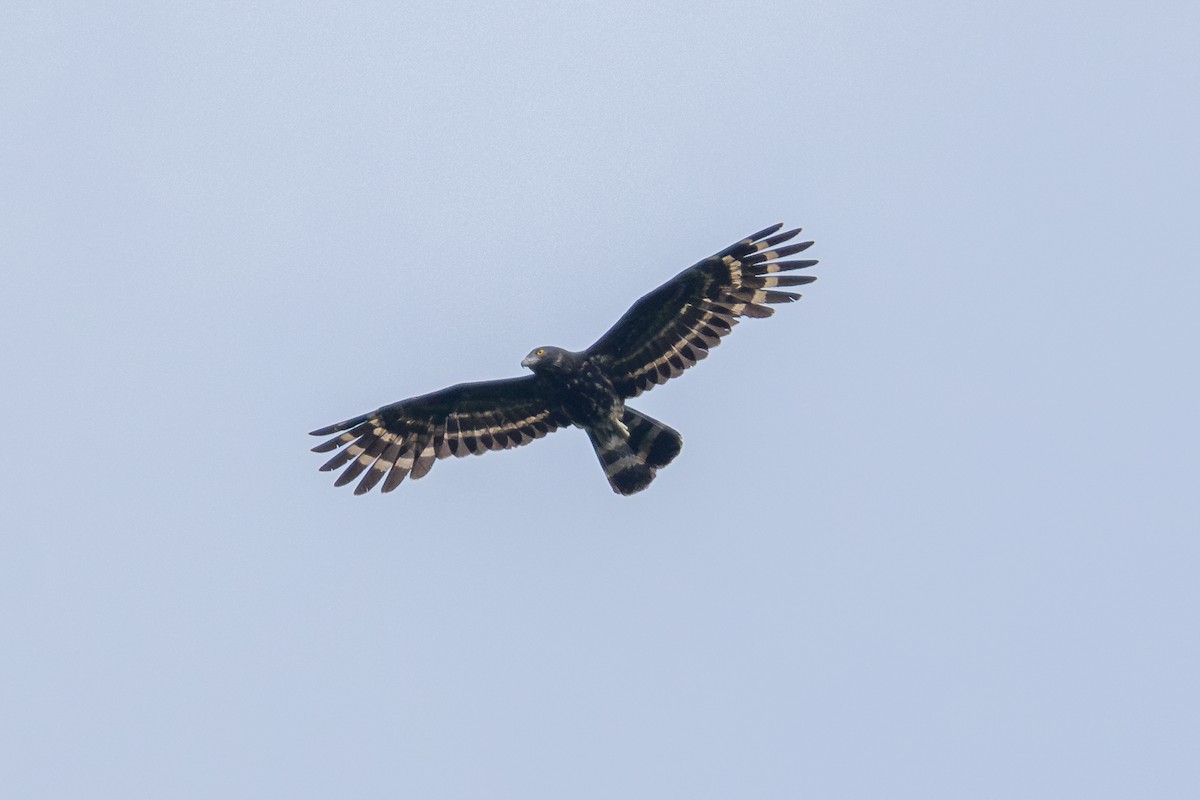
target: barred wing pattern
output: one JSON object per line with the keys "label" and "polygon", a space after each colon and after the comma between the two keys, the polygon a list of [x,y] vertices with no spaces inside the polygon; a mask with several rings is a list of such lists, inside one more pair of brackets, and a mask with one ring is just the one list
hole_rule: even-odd
{"label": "barred wing pattern", "polygon": [[718,345],[741,317],[769,317],[775,312],[763,303],[791,302],[800,298],[800,294],[773,290],[777,287],[806,285],[817,278],[775,274],[816,265],[816,260],[778,260],[808,249],[813,241],[777,247],[795,237],[801,229],[777,233],[782,223],[761,231],[692,266],[635,303],[624,316],[587,351],[604,368],[617,391],[624,397],[633,397],[676,376],[708,355],[708,350]]}
{"label": "barred wing pattern", "polygon": [[316,436],[339,435],[311,449],[320,453],[341,449],[319,469],[325,472],[347,466],[334,485],[343,486],[365,473],[353,493],[366,494],[386,476],[381,492],[391,492],[408,476],[415,480],[427,474],[437,459],[511,448],[529,443],[569,423],[553,390],[535,374],[518,378],[457,385],[441,391],[385,406],[376,411],[311,432]]}

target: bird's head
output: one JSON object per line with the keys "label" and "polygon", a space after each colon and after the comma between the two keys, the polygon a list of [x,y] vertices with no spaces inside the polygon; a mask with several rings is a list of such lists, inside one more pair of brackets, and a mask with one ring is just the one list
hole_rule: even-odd
{"label": "bird's head", "polygon": [[569,365],[571,361],[572,354],[558,347],[544,346],[533,349],[522,361],[521,366],[529,368],[535,372],[560,370]]}

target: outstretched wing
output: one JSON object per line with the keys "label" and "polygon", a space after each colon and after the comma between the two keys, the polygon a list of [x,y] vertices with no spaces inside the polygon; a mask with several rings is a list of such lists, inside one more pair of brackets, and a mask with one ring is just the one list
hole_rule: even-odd
{"label": "outstretched wing", "polygon": [[367,493],[387,474],[381,491],[391,492],[407,475],[417,480],[427,474],[437,459],[510,448],[525,444],[569,423],[551,387],[535,375],[517,378],[457,385],[441,391],[391,404],[376,411],[311,432],[315,436],[339,435],[311,449],[318,453],[343,448],[319,469],[326,472],[349,464],[334,484],[344,486],[366,471],[354,494]]}
{"label": "outstretched wing", "polygon": [[800,294],[772,290],[776,287],[804,285],[817,278],[775,274],[813,266],[816,260],[779,261],[812,246],[811,241],[776,248],[800,232],[800,228],[776,234],[782,223],[763,230],[698,263],[637,301],[622,318],[587,351],[604,368],[619,393],[629,398],[678,375],[704,357],[738,321],[739,316],[768,317],[775,311],[762,303],[793,302]]}

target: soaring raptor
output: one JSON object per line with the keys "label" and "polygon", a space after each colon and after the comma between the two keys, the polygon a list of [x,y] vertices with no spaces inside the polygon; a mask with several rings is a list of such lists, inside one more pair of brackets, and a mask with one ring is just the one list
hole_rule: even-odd
{"label": "soaring raptor", "polygon": [[800,229],[778,233],[782,223],[758,232],[695,264],[636,302],[607,333],[587,349],[577,353],[549,346],[535,348],[520,363],[534,374],[521,377],[463,384],[388,405],[366,414],[311,432],[315,436],[337,435],[312,449],[318,453],[339,450],[320,470],[345,468],[334,484],[341,487],[362,475],[354,494],[366,493],[383,480],[382,492],[392,491],[409,475],[415,480],[427,474],[437,459],[505,449],[529,443],[561,427],[575,425],[586,430],[613,491],[627,496],[644,489],[680,451],[683,440],[677,431],[627,406],[624,401],[677,375],[706,356],[742,317],[769,317],[774,310],[762,304],[792,302],[801,295],[774,289],[811,283],[816,277],[778,274],[812,266],[816,260],[779,260],[808,249],[814,242],[778,246],[794,238]]}

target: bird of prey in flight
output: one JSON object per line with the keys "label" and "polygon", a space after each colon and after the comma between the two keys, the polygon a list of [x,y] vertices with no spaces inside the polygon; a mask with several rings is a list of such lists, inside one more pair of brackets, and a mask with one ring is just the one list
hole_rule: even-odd
{"label": "bird of prey in flight", "polygon": [[816,260],[780,260],[810,248],[812,241],[780,246],[794,238],[800,229],[782,232],[780,223],[756,233],[693,265],[637,301],[609,330],[587,349],[576,353],[552,346],[535,347],[520,364],[533,372],[522,377],[463,384],[387,405],[369,413],[311,432],[315,436],[335,436],[312,449],[319,453],[338,451],[320,470],[345,468],[334,484],[340,487],[362,476],[354,491],[364,494],[382,481],[382,492],[391,492],[408,476],[415,480],[426,475],[438,459],[511,448],[532,442],[561,427],[577,426],[587,433],[613,490],[625,496],[641,491],[679,454],[683,440],[677,431],[629,407],[625,401],[679,374],[705,357],[742,317],[770,317],[775,311],[766,304],[796,301],[801,295],[776,289],[814,282],[814,276],[780,274],[813,266]]}

